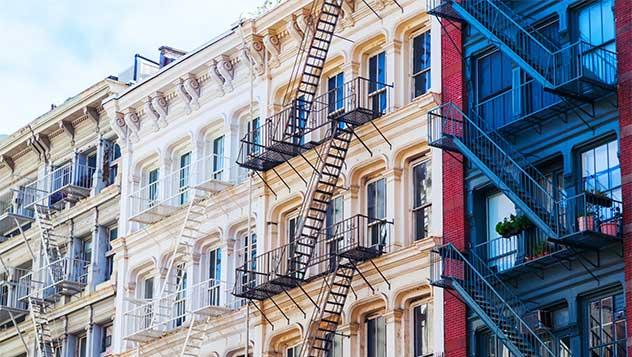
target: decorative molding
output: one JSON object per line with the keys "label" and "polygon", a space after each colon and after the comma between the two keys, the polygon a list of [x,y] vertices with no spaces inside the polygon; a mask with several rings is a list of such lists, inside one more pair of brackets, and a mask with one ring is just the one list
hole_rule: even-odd
{"label": "decorative molding", "polygon": [[74,138],[75,136],[75,131],[72,123],[67,121],[60,121],[59,123],[59,127],[63,132],[69,138],[71,142],[71,145],[74,146],[75,142]]}
{"label": "decorative molding", "polygon": [[168,127],[168,123],[166,119],[168,114],[168,104],[162,92],[155,92],[153,95],[151,104],[153,109],[159,114],[158,125],[162,128]]}
{"label": "decorative molding", "polygon": [[97,125],[99,124],[99,117],[100,117],[96,107],[85,106],[83,110],[84,115],[85,115],[89,118]]}
{"label": "decorative molding", "polygon": [[45,152],[45,153],[49,153],[51,149],[51,144],[48,135],[40,133],[39,133],[35,135],[36,142],[37,141],[42,146]]}
{"label": "decorative molding", "polygon": [[304,31],[303,30],[299,24],[298,20],[298,16],[296,14],[292,14],[290,20],[287,24],[287,30],[289,34],[293,41],[295,41],[299,47],[303,40],[304,35]]}
{"label": "decorative molding", "polygon": [[126,125],[129,129],[130,139],[135,143],[140,140],[139,135],[138,135],[141,127],[140,124],[140,120],[136,112],[132,109],[128,109],[124,116],[124,121]]}
{"label": "decorative molding", "polygon": [[211,79],[220,93],[220,97],[225,95],[224,89],[223,88],[224,84],[224,80],[222,76],[220,74],[218,70],[218,64],[216,60],[212,59],[211,59],[208,64],[208,74]]}
{"label": "decorative molding", "polygon": [[159,114],[155,111],[151,102],[152,102],[152,99],[149,95],[144,101],[144,106],[143,104],[144,112],[151,121],[151,128],[153,132],[157,132],[159,129],[158,121],[159,119]]}
{"label": "decorative molding", "polygon": [[119,139],[119,145],[124,148],[125,144],[125,140],[127,135],[127,131],[123,115],[124,114],[116,112],[114,116],[109,118],[110,120],[110,125],[116,134]]}
{"label": "decorative molding", "polygon": [[255,37],[250,45],[249,49],[248,54],[252,61],[256,75],[262,75],[265,70],[264,66],[265,54],[265,47],[263,41],[259,37]]}
{"label": "decorative molding", "polygon": [[222,55],[218,57],[216,64],[216,68],[219,73],[223,79],[223,91],[229,93],[233,91],[233,87],[232,82],[234,78],[234,66],[229,56],[225,55]]}
{"label": "decorative molding", "polygon": [[184,89],[191,99],[190,102],[192,109],[197,110],[200,108],[199,100],[201,88],[200,84],[196,78],[193,74],[187,74],[183,82],[183,87]]}
{"label": "decorative molding", "polygon": [[12,174],[13,172],[14,174],[15,166],[14,162],[12,158],[6,155],[0,155],[0,164],[2,164],[9,168]]}
{"label": "decorative molding", "polygon": [[181,79],[177,79],[174,84],[175,84],[175,88],[176,90],[177,96],[181,99],[185,106],[185,111],[188,115],[192,112],[191,103],[190,105],[191,98],[188,94],[183,87],[183,82],[185,82]]}
{"label": "decorative molding", "polygon": [[339,30],[343,30],[347,28],[353,27],[355,25],[355,21],[353,17],[354,7],[354,2],[347,0],[341,0],[342,15]]}
{"label": "decorative molding", "polygon": [[270,55],[269,60],[269,64],[271,68],[276,68],[280,66],[279,55],[280,57],[281,48],[280,41],[278,37],[275,33],[268,32],[263,38],[263,43],[265,47]]}
{"label": "decorative molding", "polygon": [[377,11],[381,11],[382,10],[386,7],[387,3],[387,0],[375,0],[374,2],[374,6]]}

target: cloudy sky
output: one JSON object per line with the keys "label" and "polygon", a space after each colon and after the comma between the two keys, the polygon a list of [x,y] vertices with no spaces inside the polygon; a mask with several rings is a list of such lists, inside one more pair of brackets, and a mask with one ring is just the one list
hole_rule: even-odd
{"label": "cloudy sky", "polygon": [[134,54],[139,53],[153,60],[158,60],[158,46],[167,45],[185,50],[192,50],[226,30],[239,19],[240,15],[255,10],[264,0],[129,0],[86,1],[74,0],[24,0],[20,1],[0,0],[0,42],[2,49],[0,62],[0,134],[11,133],[48,110],[52,103],[58,104],[90,85],[110,75],[115,75],[131,65]]}

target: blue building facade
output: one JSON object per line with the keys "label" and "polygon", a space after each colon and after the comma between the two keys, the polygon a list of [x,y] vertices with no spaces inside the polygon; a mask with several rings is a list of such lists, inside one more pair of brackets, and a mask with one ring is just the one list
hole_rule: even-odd
{"label": "blue building facade", "polygon": [[626,356],[626,320],[624,264],[622,238],[622,203],[619,137],[619,109],[617,103],[617,51],[614,0],[576,1],[436,0],[428,2],[431,12],[441,18],[443,27],[457,26],[461,28],[462,40],[451,42],[461,52],[465,100],[460,104],[445,101],[429,114],[429,143],[463,159],[465,193],[464,198],[466,231],[462,246],[448,242],[433,253],[432,284],[449,290],[467,306],[467,356]]}

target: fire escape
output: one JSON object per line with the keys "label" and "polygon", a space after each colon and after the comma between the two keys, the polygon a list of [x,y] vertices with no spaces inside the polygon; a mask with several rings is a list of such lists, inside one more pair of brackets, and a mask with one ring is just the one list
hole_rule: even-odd
{"label": "fire escape", "polygon": [[[502,133],[489,125],[489,118],[481,116],[472,110],[467,114],[453,103],[445,103],[428,113],[429,141],[431,146],[462,154],[472,165],[478,169],[513,202],[549,241],[572,249],[598,249],[619,239],[616,235],[608,235],[599,230],[596,223],[591,226],[578,224],[576,217],[587,216],[598,218],[601,223],[616,223],[620,232],[620,203],[609,199],[603,202],[589,193],[568,197],[562,194],[556,197],[548,179],[505,139]],[[563,98],[563,102],[576,108],[584,103],[588,105],[616,90],[616,55],[608,50],[580,41],[561,48],[531,26],[501,0],[474,0],[470,1],[428,0],[429,12],[448,21],[464,22],[478,31],[512,60],[546,91]],[[545,331],[534,331],[524,320],[527,309],[498,276],[474,251],[461,252],[450,244],[433,250],[431,284],[454,291],[515,356],[559,356],[569,352],[550,344],[552,337]]]}
{"label": "fire escape", "polygon": [[[287,93],[294,97],[285,108],[265,121],[260,128],[252,128],[242,140],[239,165],[254,171],[271,190],[259,172],[271,170],[285,183],[275,167],[285,162],[308,186],[300,209],[297,227],[288,244],[248,260],[237,268],[233,295],[250,300],[269,300],[290,323],[288,318],[274,300],[274,296],[283,292],[307,318],[305,311],[287,291],[298,287],[315,306],[302,345],[300,356],[323,356],[330,348],[338,326],[342,318],[342,310],[349,294],[352,290],[351,283],[357,272],[372,288],[358,267],[359,263],[369,261],[380,274],[372,259],[384,253],[391,223],[358,214],[326,228],[326,215],[329,203],[338,187],[338,183],[351,142],[354,137],[370,152],[354,129],[368,122],[384,137],[372,121],[385,113],[390,86],[363,78],[356,78],[343,85],[344,98],[332,99],[329,92],[317,97],[316,93],[341,10],[340,0],[322,0],[313,2],[312,14],[315,22],[306,29]],[[301,156],[313,170],[310,181],[304,180],[289,159]],[[318,298],[313,300],[301,286],[307,282],[319,277],[323,279]],[[315,162],[309,161],[303,153],[315,148]],[[316,135],[320,132],[327,132],[318,140],[305,140],[309,136]],[[262,310],[258,311],[270,323]],[[339,108],[334,101],[339,101]]]}

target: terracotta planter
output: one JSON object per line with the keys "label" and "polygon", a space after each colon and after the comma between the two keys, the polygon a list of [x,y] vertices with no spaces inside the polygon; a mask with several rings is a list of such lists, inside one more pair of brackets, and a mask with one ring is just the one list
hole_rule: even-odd
{"label": "terracotta planter", "polygon": [[600,225],[600,230],[603,234],[611,236],[617,236],[618,230],[618,224],[615,222],[605,222]]}
{"label": "terracotta planter", "polygon": [[592,216],[581,216],[577,218],[577,219],[579,230],[580,231],[590,231],[594,230],[594,217]]}

